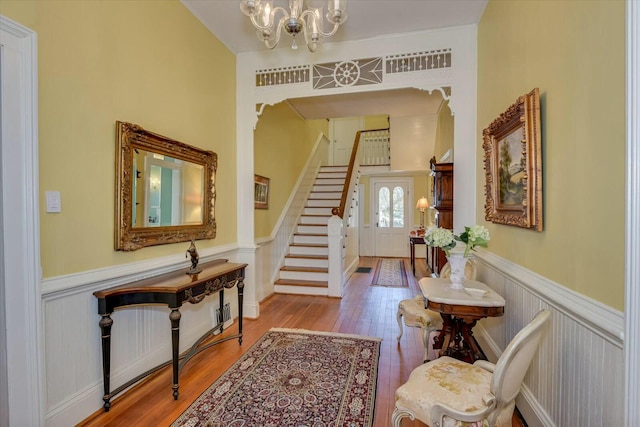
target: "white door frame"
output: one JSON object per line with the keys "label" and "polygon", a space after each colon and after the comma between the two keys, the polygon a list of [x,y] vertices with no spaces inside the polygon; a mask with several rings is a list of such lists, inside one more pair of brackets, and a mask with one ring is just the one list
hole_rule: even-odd
{"label": "white door frame", "polygon": [[[407,189],[408,193],[406,202],[407,204],[405,222],[406,227],[410,229],[413,227],[414,222],[412,204],[412,200],[414,200],[414,179],[411,177],[377,176],[370,178],[370,200],[369,207],[371,227],[370,228],[370,238],[373,256],[377,256],[378,253],[376,241],[377,228],[375,214],[376,213],[375,208],[377,204],[377,195],[375,191],[375,188],[378,183],[385,182],[408,182]],[[409,240],[407,231],[407,249]],[[408,251],[406,256],[409,256]]]}
{"label": "white door frame", "polygon": [[625,425],[629,427],[639,425],[640,421],[640,388],[640,321],[640,258],[640,75],[640,3],[635,0],[626,0],[626,27],[626,88],[627,92],[626,109],[626,205],[625,282],[625,335],[624,339],[625,365]]}
{"label": "white door frame", "polygon": [[[3,89],[12,88],[16,90],[3,91],[2,108],[2,207],[3,250],[2,255],[3,273],[0,297],[6,323],[6,333],[0,346],[7,357],[6,376],[2,377],[6,384],[0,384],[0,388],[8,390],[7,404],[9,414],[0,419],[1,423],[18,426],[44,426],[44,380],[42,314],[40,286],[41,281],[39,227],[38,148],[38,97],[37,36],[35,32],[0,15],[0,42],[3,52],[2,69],[0,75]],[[5,62],[9,49],[15,49],[14,59],[20,62],[17,74],[8,73],[9,68]],[[14,120],[9,126],[7,116]]]}

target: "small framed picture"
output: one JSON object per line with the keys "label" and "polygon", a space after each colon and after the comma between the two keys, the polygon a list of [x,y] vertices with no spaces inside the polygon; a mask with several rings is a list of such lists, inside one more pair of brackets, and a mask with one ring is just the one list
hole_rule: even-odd
{"label": "small framed picture", "polygon": [[485,219],[489,221],[539,231],[543,231],[541,134],[539,89],[537,88],[519,97],[516,102],[491,123],[483,132],[484,164],[486,182],[485,187]]}
{"label": "small framed picture", "polygon": [[270,179],[259,175],[254,175],[254,209],[269,209],[269,189]]}

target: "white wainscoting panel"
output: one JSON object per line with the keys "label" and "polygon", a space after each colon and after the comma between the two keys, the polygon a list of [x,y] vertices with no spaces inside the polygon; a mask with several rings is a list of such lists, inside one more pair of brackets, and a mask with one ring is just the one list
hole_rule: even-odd
{"label": "white wainscoting panel", "polygon": [[[101,337],[96,299],[92,292],[180,268],[188,269],[189,263],[184,258],[184,253],[178,256],[166,257],[43,280],[42,303],[45,343],[45,374],[46,378],[45,421],[48,427],[67,427],[78,423],[102,407],[103,391]],[[111,317],[113,321],[111,347],[111,390],[151,368],[171,359],[171,326],[169,318],[170,310],[165,306],[142,306],[115,310]],[[216,294],[208,297],[199,304],[186,304],[181,307],[180,336],[180,352],[184,351],[217,322],[215,311],[218,307],[220,297]],[[199,250],[202,263],[218,258],[235,259],[235,248],[221,247]],[[225,302],[230,302],[233,320],[238,316],[237,288],[225,290]],[[237,320],[234,326],[229,323],[225,327],[237,328]],[[172,393],[170,383],[165,393]],[[117,395],[112,404],[117,405]]]}
{"label": "white wainscoting panel", "polygon": [[624,360],[622,336],[623,326],[623,314],[585,296],[577,293],[486,251],[478,253],[478,280],[486,283],[506,299],[505,314],[502,318],[491,318],[480,320],[476,335],[490,360],[495,361],[512,338],[540,309],[548,309],[552,314],[544,338],[525,378],[522,392],[516,404],[530,427],[543,426],[565,426],[598,427],[622,426],[624,411]]}

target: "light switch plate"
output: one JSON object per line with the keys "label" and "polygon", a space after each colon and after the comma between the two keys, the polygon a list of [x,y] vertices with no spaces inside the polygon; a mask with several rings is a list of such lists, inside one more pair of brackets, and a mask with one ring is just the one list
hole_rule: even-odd
{"label": "light switch plate", "polygon": [[46,212],[51,213],[57,213],[61,212],[61,199],[59,191],[46,191]]}

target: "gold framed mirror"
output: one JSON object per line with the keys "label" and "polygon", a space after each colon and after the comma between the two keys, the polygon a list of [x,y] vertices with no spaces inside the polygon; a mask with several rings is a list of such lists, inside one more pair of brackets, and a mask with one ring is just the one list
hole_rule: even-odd
{"label": "gold framed mirror", "polygon": [[115,195],[115,250],[133,251],[147,246],[215,238],[216,234],[215,207],[215,177],[217,166],[217,155],[213,152],[200,149],[145,130],[136,124],[116,121],[116,172]]}

